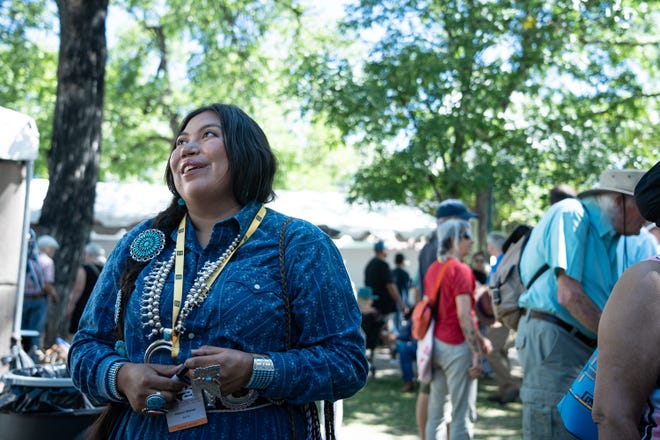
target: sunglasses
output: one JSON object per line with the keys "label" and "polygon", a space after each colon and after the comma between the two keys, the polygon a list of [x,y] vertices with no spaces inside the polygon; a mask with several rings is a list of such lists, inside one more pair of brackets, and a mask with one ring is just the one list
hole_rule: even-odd
{"label": "sunglasses", "polygon": [[472,240],[472,235],[468,232],[464,232],[462,236],[462,238],[468,240]]}

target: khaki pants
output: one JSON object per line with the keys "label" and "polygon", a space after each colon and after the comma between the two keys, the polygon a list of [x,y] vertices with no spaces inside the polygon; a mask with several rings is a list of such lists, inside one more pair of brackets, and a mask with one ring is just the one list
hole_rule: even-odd
{"label": "khaki pants", "polygon": [[521,317],[516,338],[516,346],[523,371],[523,378],[520,396],[523,403],[523,439],[528,440],[542,440],[575,439],[565,428],[556,406],[568,390],[592,354],[593,350],[565,330],[550,322],[531,318],[528,314]]}
{"label": "khaki pants", "polygon": [[[445,439],[447,434],[447,423],[451,422],[451,439],[469,439],[473,438],[476,415],[477,380],[469,378],[467,371],[472,361],[472,354],[466,342],[458,345],[445,344],[435,337],[433,351],[433,374],[431,383],[426,434],[426,440]],[[451,418],[449,421],[446,407],[448,400],[451,404]]]}
{"label": "khaki pants", "polygon": [[508,355],[508,350],[513,344],[513,340],[511,337],[511,331],[505,326],[498,322],[491,326],[486,329],[486,337],[492,342],[493,348],[492,352],[486,356],[488,362],[492,370],[496,382],[498,386],[498,393],[501,399],[518,392],[519,388],[519,380],[511,374],[511,367]]}

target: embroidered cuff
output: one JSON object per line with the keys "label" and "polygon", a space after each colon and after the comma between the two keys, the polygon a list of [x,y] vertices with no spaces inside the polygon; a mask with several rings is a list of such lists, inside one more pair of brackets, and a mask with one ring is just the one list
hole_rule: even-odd
{"label": "embroidered cuff", "polygon": [[107,379],[106,385],[110,395],[115,399],[119,401],[124,401],[127,399],[119,393],[117,386],[117,376],[119,369],[127,362],[117,361],[110,366],[108,374]]}
{"label": "embroidered cuff", "polygon": [[273,380],[275,374],[275,370],[273,362],[269,357],[261,356],[255,356],[253,359],[253,369],[252,376],[249,382],[246,386],[246,388],[259,390],[267,388]]}

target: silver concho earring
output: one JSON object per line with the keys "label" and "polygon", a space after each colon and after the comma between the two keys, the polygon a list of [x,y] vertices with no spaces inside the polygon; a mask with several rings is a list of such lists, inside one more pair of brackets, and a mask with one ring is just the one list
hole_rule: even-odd
{"label": "silver concho earring", "polygon": [[142,262],[148,261],[159,255],[164,248],[165,244],[165,236],[163,232],[157,229],[152,228],[144,231],[137,236],[133,241],[130,247],[130,255],[135,261]]}

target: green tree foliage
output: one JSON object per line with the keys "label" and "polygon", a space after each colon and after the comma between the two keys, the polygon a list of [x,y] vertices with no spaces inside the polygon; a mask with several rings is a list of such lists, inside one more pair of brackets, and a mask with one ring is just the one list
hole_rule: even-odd
{"label": "green tree foliage", "polygon": [[[350,176],[352,152],[344,148],[341,160],[328,156],[327,145],[340,143],[334,129],[301,118],[296,98],[283,96],[283,65],[301,33],[306,39],[310,29],[307,10],[294,1],[253,0],[188,2],[180,0],[119,0],[111,3],[103,130],[103,152],[100,157],[100,180],[147,180],[160,182],[169,147],[183,114],[200,105],[212,102],[232,102],[244,108],[264,127],[279,158],[281,172],[277,174],[279,188],[300,188],[329,189]],[[46,157],[50,147],[57,82],[57,9],[51,0],[3,0],[0,6],[4,20],[0,20],[0,54],[1,64],[0,97],[4,105],[34,116],[41,133],[40,159],[37,163],[37,175],[48,178]]]}
{"label": "green tree foliage", "polygon": [[120,29],[115,49],[111,54],[108,70],[106,137],[113,147],[102,159],[102,168],[109,178],[114,172],[116,178],[160,178],[171,140],[178,130],[178,123],[185,113],[202,104],[221,101],[234,103],[251,112],[259,98],[265,95],[268,80],[269,58],[260,50],[273,22],[290,19],[300,13],[290,1],[279,2],[255,0],[235,1],[208,1],[190,2],[178,0],[161,1],[141,0],[124,0],[117,4],[127,23]]}
{"label": "green tree foliage", "polygon": [[[363,0],[351,6],[343,27],[346,39],[357,38],[367,46],[363,59],[351,59],[328,44],[325,51],[304,53],[295,66],[295,89],[309,114],[321,114],[338,126],[346,140],[355,144],[368,158],[356,175],[351,189],[352,199],[385,200],[428,206],[448,197],[461,197],[470,202],[492,199],[483,195],[491,193],[503,220],[524,206],[526,213],[519,218],[526,221],[540,212],[542,197],[554,183],[563,182],[582,187],[591,185],[605,166],[647,166],[658,150],[658,66],[660,37],[656,25],[660,14],[659,4],[634,1],[613,2],[453,0],[449,1]],[[475,206],[484,215],[488,206]]]}
{"label": "green tree foliage", "polygon": [[281,67],[303,26],[306,11],[294,1],[251,0],[218,2],[214,1],[189,2],[180,0],[157,1],[126,0],[116,3],[123,27],[116,29],[117,39],[110,53],[106,85],[106,116],[104,130],[105,153],[101,158],[101,179],[144,179],[160,181],[170,142],[178,130],[178,122],[186,112],[200,105],[212,102],[230,102],[238,105],[247,111],[264,127],[279,158],[280,168],[275,185],[279,188],[302,188],[327,189],[340,180],[347,181],[345,161],[329,160],[326,145],[338,139],[331,129],[301,120],[295,98],[282,97],[283,80]]}
{"label": "green tree foliage", "polygon": [[[57,73],[57,41],[54,31],[56,24],[53,11],[54,6],[45,0],[0,0],[0,105],[28,114],[34,118],[39,128],[41,150],[45,151],[51,137]],[[35,175],[47,175],[46,155],[42,154],[35,164]]]}

